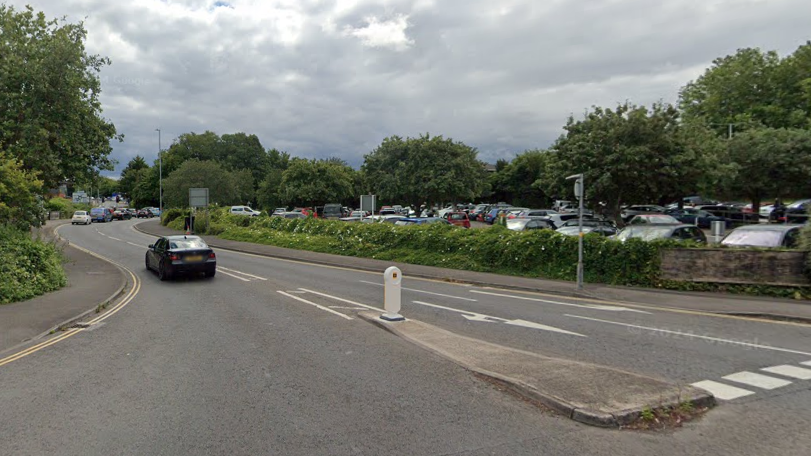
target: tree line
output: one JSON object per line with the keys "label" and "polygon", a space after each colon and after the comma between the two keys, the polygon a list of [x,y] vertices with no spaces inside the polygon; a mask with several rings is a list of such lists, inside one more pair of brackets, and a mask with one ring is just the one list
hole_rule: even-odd
{"label": "tree line", "polygon": [[428,134],[406,138],[391,136],[365,155],[363,164],[356,170],[339,157],[308,159],[262,145],[255,134],[182,133],[151,165],[141,155],[129,160],[118,181],[101,177],[100,172],[114,169],[110,142],[123,140],[112,122],[103,117],[98,74],[111,60],[84,52],[85,26],[46,19],[43,13],[0,5],[0,53],[8,64],[0,65],[0,202],[0,220],[6,223],[35,224],[39,196],[62,183],[107,195],[117,190],[129,196],[137,206],[158,205],[161,167],[165,206],[186,206],[189,187],[209,187],[213,202],[225,205],[250,203],[265,209],[337,202],[354,206],[360,194],[373,193],[382,201],[415,206],[445,202],[504,201],[531,206],[546,206],[556,199],[573,197],[566,175],[584,173],[589,206],[615,216],[623,204],[664,203],[694,194],[727,199],[748,199],[756,207],[766,199],[811,196],[811,41],[783,58],[774,52],[748,48],[715,60],[701,76],[682,87],[677,104],[658,103],[645,107],[626,102],[613,107],[592,107],[582,118],[568,117],[561,136],[549,148],[523,151],[512,160],[498,160],[495,173],[486,173],[475,148],[449,138]]}

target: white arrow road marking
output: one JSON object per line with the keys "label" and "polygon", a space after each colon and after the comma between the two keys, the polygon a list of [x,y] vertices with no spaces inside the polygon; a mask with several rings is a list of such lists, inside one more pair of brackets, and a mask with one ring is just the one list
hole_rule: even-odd
{"label": "white arrow road marking", "polygon": [[565,316],[572,318],[587,320],[639,329],[646,330],[656,333],[664,333],[687,337],[713,341],[732,346],[754,348],[763,349],[796,354],[807,355],[811,355],[811,353],[788,349],[753,343],[737,340],[732,340],[708,336],[669,330],[659,328],[649,327],[611,321],[593,318],[575,315],[565,314]]}
{"label": "white arrow road marking", "polygon": [[293,299],[313,306],[320,309],[331,313],[339,316],[343,318],[348,320],[352,320],[353,318],[341,313],[320,305],[304,299],[297,296],[292,295],[280,290],[277,291],[277,292],[288,297]]}
{"label": "white arrow road marking", "polygon": [[632,312],[646,314],[651,314],[649,312],[617,306],[594,304],[576,304],[529,297],[523,296],[519,296],[488,292],[477,290],[470,290],[471,293],[475,293],[494,296],[539,302],[557,305],[589,309],[598,310],[622,312]]}
{"label": "white arrow road marking", "polygon": [[587,336],[550,326],[519,319],[510,320],[469,311],[418,301],[413,301],[411,302],[425,306],[437,308],[459,313],[465,318],[471,321],[498,322],[510,325],[542,330],[583,337]]}
{"label": "white arrow road marking", "polygon": [[[427,291],[423,290],[401,287],[402,290],[404,290],[444,297],[456,299],[473,302],[477,302],[476,299],[467,298],[444,294],[432,292]],[[368,281],[360,280],[360,282],[372,285],[381,286],[385,286],[382,284]]]}
{"label": "white arrow road marking", "polygon": [[228,271],[248,277],[254,278],[255,279],[265,281],[269,279],[247,273],[232,269],[219,266],[219,269],[222,270]]}

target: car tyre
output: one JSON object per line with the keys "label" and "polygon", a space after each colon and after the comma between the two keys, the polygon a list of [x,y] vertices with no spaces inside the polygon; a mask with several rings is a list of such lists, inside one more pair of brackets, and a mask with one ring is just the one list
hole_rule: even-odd
{"label": "car tyre", "polygon": [[158,276],[159,280],[164,281],[165,281],[169,279],[169,275],[167,274],[164,261],[159,262],[158,272]]}

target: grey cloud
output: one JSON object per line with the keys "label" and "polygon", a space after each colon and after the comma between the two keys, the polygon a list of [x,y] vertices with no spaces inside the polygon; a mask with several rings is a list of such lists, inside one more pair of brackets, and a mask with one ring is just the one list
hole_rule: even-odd
{"label": "grey cloud", "polygon": [[[111,57],[114,64],[101,72],[105,116],[113,120],[127,139],[113,148],[120,170],[135,153],[154,159],[157,148],[156,127],[162,128],[164,148],[180,133],[210,129],[219,133],[242,131],[258,134],[263,144],[306,157],[340,156],[355,165],[387,135],[443,134],[478,148],[483,159],[491,161],[531,148],[546,147],[559,135],[568,114],[578,116],[591,105],[610,105],[627,100],[646,105],[659,99],[675,102],[679,87],[700,74],[716,58],[750,46],[790,53],[809,38],[804,18],[811,17],[811,3],[801,0],[708,0],[618,1],[446,0],[430,2],[412,0],[364,1],[338,14],[333,1],[257,2],[256,16],[270,3],[291,8],[304,19],[296,41],[284,42],[278,17],[257,21],[243,15],[251,0],[229,2],[233,7],[209,13],[213,1],[172,2],[163,6],[187,4],[200,14],[216,14],[213,23],[154,11],[161,2],[118,3],[99,0],[24,0],[51,17],[68,14],[72,21],[87,17],[89,51]],[[367,26],[369,18],[385,21],[407,16],[409,46],[399,50],[371,46],[343,31]]]}

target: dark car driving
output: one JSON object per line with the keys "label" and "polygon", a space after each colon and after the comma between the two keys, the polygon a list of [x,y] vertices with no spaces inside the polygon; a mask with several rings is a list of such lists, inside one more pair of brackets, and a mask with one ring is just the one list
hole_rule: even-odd
{"label": "dark car driving", "polygon": [[155,244],[150,245],[145,257],[146,270],[156,270],[160,280],[167,280],[177,275],[184,274],[204,273],[206,277],[214,277],[216,272],[216,256],[212,249],[198,236],[182,235],[160,237]]}

